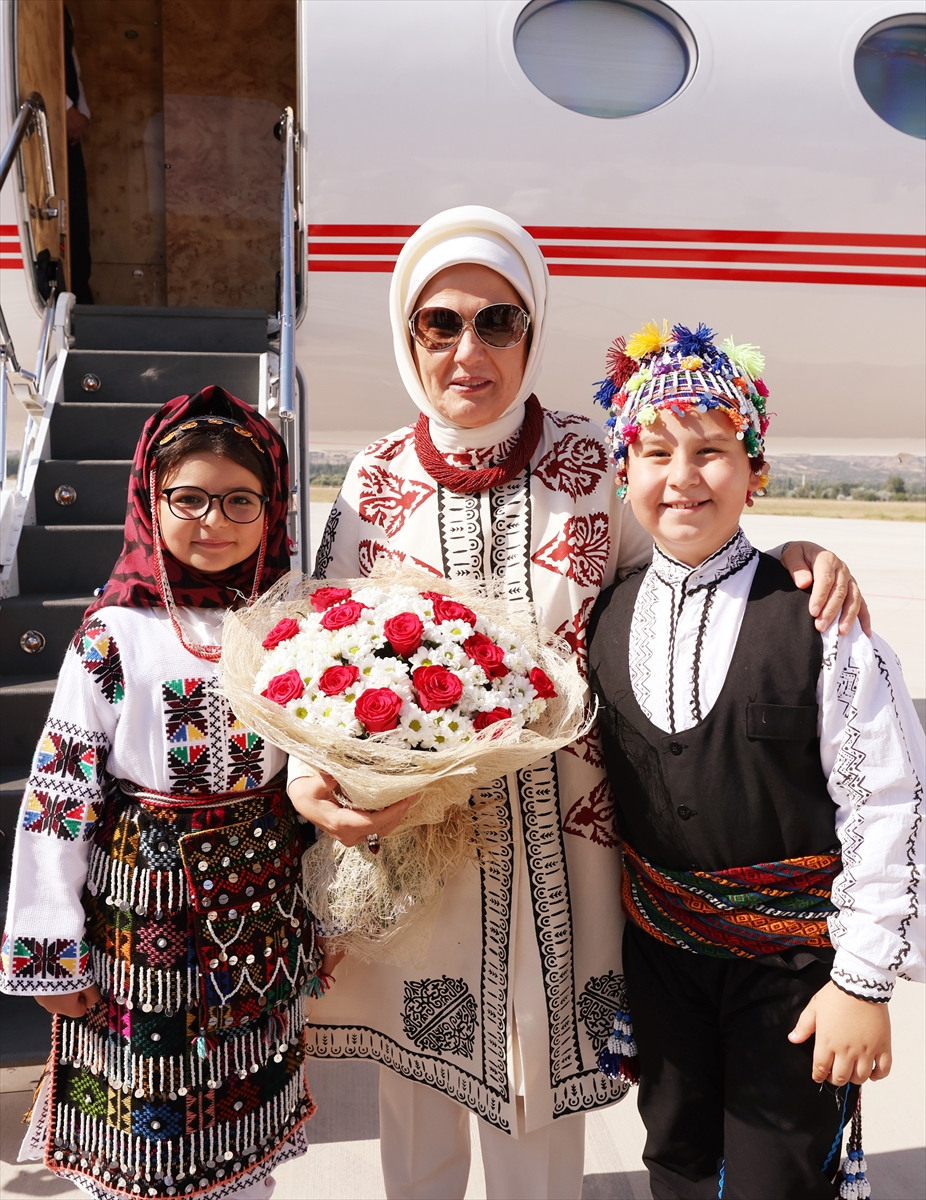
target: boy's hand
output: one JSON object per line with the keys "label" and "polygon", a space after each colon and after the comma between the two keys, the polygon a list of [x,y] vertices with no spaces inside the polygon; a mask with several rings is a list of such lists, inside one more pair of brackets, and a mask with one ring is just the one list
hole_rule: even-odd
{"label": "boy's hand", "polygon": [[381,810],[369,811],[340,806],[334,792],[338,782],[328,774],[297,777],[289,784],[288,793],[296,811],[336,840],[349,847],[358,845],[371,835],[382,837],[391,833],[400,825],[416,796],[411,796]]}
{"label": "boy's hand", "polygon": [[94,985],[78,992],[34,997],[38,1004],[49,1012],[73,1018],[82,1018],[102,999],[98,986]]}
{"label": "boy's hand", "polygon": [[803,1011],[795,1027],[788,1036],[792,1043],[802,1043],[815,1033],[812,1077],[816,1083],[829,1081],[838,1086],[848,1083],[861,1084],[869,1079],[878,1080],[888,1076],[892,1065],[890,1019],[887,1004],[870,1002],[847,994],[830,981],[816,993]]}
{"label": "boy's hand", "polygon": [[839,632],[846,635],[857,617],[866,636],[871,636],[870,614],[857,582],[851,575],[847,565],[834,554],[814,543],[805,541],[792,541],[787,544],[781,556],[782,565],[788,570],[798,588],[805,589],[813,585],[809,607],[817,628],[821,632],[828,628],[836,617],[840,617]]}

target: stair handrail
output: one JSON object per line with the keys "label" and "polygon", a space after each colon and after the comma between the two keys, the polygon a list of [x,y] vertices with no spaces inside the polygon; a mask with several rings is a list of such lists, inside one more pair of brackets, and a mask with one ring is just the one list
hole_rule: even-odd
{"label": "stair handrail", "polygon": [[[16,556],[23,525],[34,521],[34,510],[30,507],[39,463],[45,455],[52,415],[63,388],[64,369],[71,341],[70,322],[75,296],[67,292],[57,294],[53,291],[46,304],[34,372],[27,371],[16,361],[5,323],[0,312],[0,435],[4,482],[0,499],[0,597],[18,594],[18,580],[15,570]],[[6,485],[6,463],[8,415],[8,402],[10,394],[21,403],[27,415],[18,470],[11,487]]]}
{"label": "stair handrail", "polygon": [[58,216],[58,208],[50,203],[56,196],[53,164],[45,103],[40,93],[32,92],[21,105],[6,145],[0,157],[0,189],[3,186],[22,143],[30,137],[33,131],[38,131],[41,146],[46,188],[44,203],[38,210],[39,218],[51,220]]}
{"label": "stair handrail", "polygon": [[282,434],[288,450],[291,488],[288,516],[288,532],[293,560],[304,566],[308,543],[308,507],[300,514],[302,500],[301,477],[301,432],[304,426],[304,414],[301,410],[302,389],[298,386],[295,353],[295,330],[297,318],[296,289],[297,271],[302,277],[302,264],[297,254],[299,218],[296,190],[296,161],[297,139],[293,110],[288,107],[283,110],[277,129],[283,152],[281,197],[280,269],[278,322],[279,328],[279,363],[277,385],[277,400]]}

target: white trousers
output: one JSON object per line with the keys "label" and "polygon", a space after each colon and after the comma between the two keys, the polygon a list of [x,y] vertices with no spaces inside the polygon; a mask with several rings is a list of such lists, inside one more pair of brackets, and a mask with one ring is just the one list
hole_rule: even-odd
{"label": "white trousers", "polygon": [[[469,1111],[440,1091],[409,1080],[381,1066],[379,1086],[381,1156],[387,1200],[463,1200],[470,1172],[471,1146]],[[580,1200],[584,1169],[585,1115],[564,1117],[529,1134],[523,1131],[523,1102],[518,1098],[518,1138],[513,1137],[479,1119],[478,1125],[488,1200]]]}

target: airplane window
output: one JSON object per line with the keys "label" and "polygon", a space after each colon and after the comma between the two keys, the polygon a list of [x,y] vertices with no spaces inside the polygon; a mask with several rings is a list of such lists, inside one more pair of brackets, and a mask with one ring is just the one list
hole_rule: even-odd
{"label": "airplane window", "polygon": [[921,139],[926,138],[926,17],[922,14],[907,14],[882,22],[869,31],[859,44],[855,56],[855,75],[862,94],[873,110],[884,120],[896,129]]}
{"label": "airplane window", "polygon": [[650,0],[635,4],[612,0],[536,0],[523,10],[513,36],[516,55],[525,74],[542,93],[562,106],[590,116],[612,118],[632,116],[658,107],[677,93],[690,77],[696,60],[696,47],[690,31],[666,5]]}

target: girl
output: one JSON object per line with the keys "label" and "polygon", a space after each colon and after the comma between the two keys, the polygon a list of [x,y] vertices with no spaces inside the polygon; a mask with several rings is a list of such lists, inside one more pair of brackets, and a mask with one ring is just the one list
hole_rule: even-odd
{"label": "girl", "polygon": [[284,754],[241,725],[216,688],[223,613],[258,596],[289,568],[285,524],[289,469],[282,440],[265,419],[217,386],[170,401],[147,422],[137,447],[130,482],[123,552],[102,595],[90,606],[65,660],[25,793],[17,834],[0,985],[7,993],[30,993],[54,1015],[52,1052],[23,1151],[96,1196],[271,1195],[273,1165],[305,1151],[303,1124],[315,1110],[303,1076],[303,986],[315,976],[314,926],[301,895],[302,828],[283,790]]}

